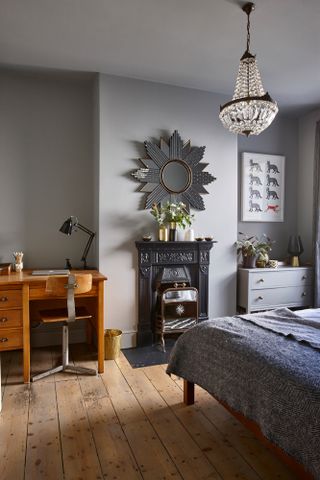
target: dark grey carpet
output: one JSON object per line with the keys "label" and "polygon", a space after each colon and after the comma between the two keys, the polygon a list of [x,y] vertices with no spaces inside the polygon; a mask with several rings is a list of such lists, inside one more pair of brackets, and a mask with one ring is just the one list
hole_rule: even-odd
{"label": "dark grey carpet", "polygon": [[175,339],[169,338],[165,340],[166,346],[166,352],[162,352],[157,345],[124,349],[122,351],[133,368],[139,368],[147,366],[158,365],[164,364],[168,363],[170,354],[173,346],[175,342]]}

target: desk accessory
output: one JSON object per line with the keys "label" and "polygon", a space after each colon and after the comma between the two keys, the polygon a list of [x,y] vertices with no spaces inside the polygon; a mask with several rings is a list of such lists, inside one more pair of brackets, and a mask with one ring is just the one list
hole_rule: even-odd
{"label": "desk accessory", "polygon": [[22,252],[13,252],[14,260],[15,258],[14,266],[14,270],[17,272],[21,272],[23,269],[23,257],[24,253]]}
{"label": "desk accessory", "polygon": [[11,271],[11,263],[0,263],[0,275],[9,275]]}
{"label": "desk accessory", "polygon": [[[93,240],[96,234],[92,231],[86,227],[80,224],[76,216],[70,216],[63,224],[59,230],[63,233],[67,235],[71,235],[74,231],[77,231],[77,229],[81,230],[89,235],[89,238],[83,252],[81,260],[84,264],[84,269],[87,269],[87,256]],[[70,267],[71,265],[69,261]]]}

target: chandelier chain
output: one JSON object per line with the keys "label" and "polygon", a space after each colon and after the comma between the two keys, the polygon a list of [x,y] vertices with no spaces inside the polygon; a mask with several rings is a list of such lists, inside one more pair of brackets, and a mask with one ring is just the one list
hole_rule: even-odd
{"label": "chandelier chain", "polygon": [[250,13],[247,13],[247,52],[251,51],[250,50]]}

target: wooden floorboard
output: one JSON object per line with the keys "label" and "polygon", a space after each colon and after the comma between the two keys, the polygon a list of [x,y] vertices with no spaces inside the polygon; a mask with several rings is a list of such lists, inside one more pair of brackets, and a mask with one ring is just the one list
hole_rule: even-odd
{"label": "wooden floorboard", "polygon": [[[3,398],[3,410],[0,416],[0,480],[96,480],[101,479],[126,480],[205,479],[228,480],[292,480],[296,478],[279,460],[208,394],[200,388],[196,388],[196,404],[188,407],[182,403],[182,381],[178,377],[166,375],[164,365],[133,369],[122,354],[117,361],[105,361],[105,374],[94,376],[79,376],[60,373],[34,383],[29,386],[22,384],[22,352],[4,352],[2,356]],[[43,371],[59,362],[59,348],[33,349],[31,366],[33,374]],[[71,357],[74,364],[96,368],[95,354],[89,351],[87,346],[74,346]]]}

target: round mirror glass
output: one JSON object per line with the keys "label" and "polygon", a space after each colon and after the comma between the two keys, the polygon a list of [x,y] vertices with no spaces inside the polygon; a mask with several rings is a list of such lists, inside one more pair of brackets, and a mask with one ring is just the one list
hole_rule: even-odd
{"label": "round mirror glass", "polygon": [[161,176],[161,180],[163,185],[169,192],[176,193],[180,193],[186,191],[190,185],[191,181],[191,170],[189,166],[185,163],[179,160],[172,160],[165,164],[162,169]]}

